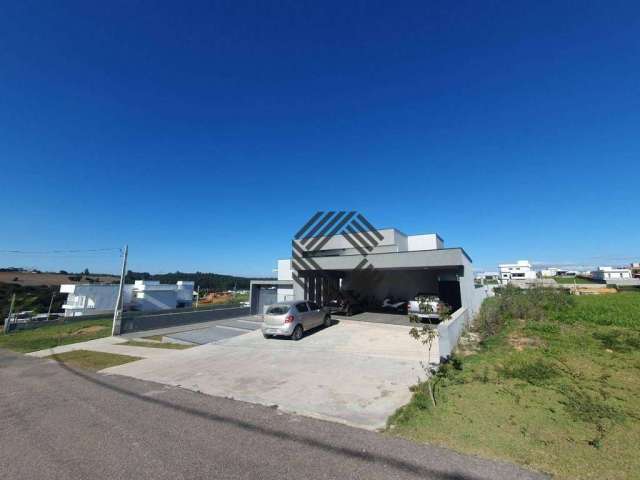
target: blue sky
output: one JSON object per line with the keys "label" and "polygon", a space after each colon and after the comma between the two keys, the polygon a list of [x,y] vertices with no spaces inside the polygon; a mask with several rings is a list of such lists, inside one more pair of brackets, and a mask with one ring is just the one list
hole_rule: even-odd
{"label": "blue sky", "polygon": [[[239,2],[24,2],[0,5],[0,184],[2,189],[0,250],[40,251],[131,246],[130,269],[154,272],[207,271],[252,275],[270,274],[276,258],[288,257],[290,236],[317,210],[359,210],[377,226],[393,226],[410,234],[438,232],[449,246],[464,246],[478,269],[494,269],[497,262],[521,259],[552,263],[621,263],[640,256],[639,188],[640,164],[640,5],[635,2]],[[0,264],[71,270],[118,271],[118,254],[14,255],[0,252]]]}

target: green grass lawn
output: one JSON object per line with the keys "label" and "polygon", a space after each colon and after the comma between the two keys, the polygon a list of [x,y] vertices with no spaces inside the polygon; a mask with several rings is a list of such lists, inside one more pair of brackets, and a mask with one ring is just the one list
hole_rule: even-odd
{"label": "green grass lawn", "polygon": [[528,320],[509,319],[498,333],[487,338],[476,348],[461,352],[462,366],[456,369],[449,363],[436,386],[437,407],[432,406],[423,384],[417,387],[412,402],[397,412],[390,420],[389,432],[418,441],[436,444],[485,457],[510,461],[563,478],[600,479],[621,479],[640,478],[640,456],[637,451],[640,440],[640,293],[619,293],[610,295],[573,297],[573,305],[544,319]]}
{"label": "green grass lawn", "polygon": [[0,348],[4,348],[24,353],[36,351],[57,346],[86,341],[111,335],[112,318],[104,318],[53,325],[44,326],[31,330],[22,330],[14,331],[8,334],[0,333]]}
{"label": "green grass lawn", "polygon": [[115,366],[139,360],[141,358],[124,355],[91,351],[81,350],[67,352],[58,354],[47,357],[56,361],[72,367],[86,369],[96,371]]}
{"label": "green grass lawn", "polygon": [[579,277],[551,277],[556,283],[561,284],[587,284],[600,283],[593,280],[587,278]]}
{"label": "green grass lawn", "polygon": [[132,340],[121,344],[120,345],[134,346],[138,347],[159,348],[172,349],[181,350],[191,348],[195,345],[171,343],[166,342],[164,343],[159,343],[139,341]]}

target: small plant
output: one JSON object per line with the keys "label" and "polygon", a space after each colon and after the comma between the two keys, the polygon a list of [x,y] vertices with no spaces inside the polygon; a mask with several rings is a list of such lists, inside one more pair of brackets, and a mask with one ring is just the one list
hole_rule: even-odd
{"label": "small plant", "polygon": [[[423,318],[416,315],[409,315],[410,322],[420,323],[420,327],[412,327],[409,332],[409,335],[427,347],[427,362],[421,362],[421,365],[426,374],[427,378],[424,382],[433,406],[436,407],[436,402],[434,390],[435,383],[434,378],[438,370],[431,363],[431,353],[434,342],[438,336],[436,323],[448,320],[450,317],[451,308],[447,305],[438,301],[437,297],[427,296],[422,296],[417,299],[421,313],[429,315],[434,313],[438,314],[437,322],[433,323],[433,319],[429,316]],[[433,304],[438,302],[435,311]]]}
{"label": "small plant", "polygon": [[559,373],[552,363],[541,359],[538,359],[532,362],[517,360],[502,369],[502,373],[506,377],[524,381],[532,385],[540,386],[549,383],[549,381],[558,376]]}
{"label": "small plant", "polygon": [[619,330],[612,330],[610,331],[593,333],[593,337],[600,342],[603,347],[612,350],[622,352],[626,352],[640,348],[640,336],[632,333]]}

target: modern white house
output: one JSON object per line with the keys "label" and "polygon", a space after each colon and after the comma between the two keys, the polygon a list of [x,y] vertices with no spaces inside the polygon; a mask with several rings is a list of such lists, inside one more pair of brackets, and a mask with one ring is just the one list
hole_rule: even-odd
{"label": "modern white house", "polygon": [[623,280],[632,278],[632,274],[630,269],[626,268],[616,268],[608,266],[599,266],[598,269],[592,272],[592,278],[595,280],[605,281],[612,280]]}
{"label": "modern white house", "polygon": [[535,280],[537,276],[536,272],[532,268],[531,263],[527,260],[519,260],[515,263],[507,264],[499,264],[500,279],[507,282],[513,280]]}
{"label": "modern white house", "polygon": [[548,268],[542,269],[541,272],[542,277],[553,277],[559,275],[561,275],[562,270],[555,267],[550,267]]}
{"label": "modern white house", "polygon": [[[179,281],[175,284],[162,284],[158,281],[138,280],[133,284],[125,284],[123,290],[123,304],[125,310],[142,311],[160,310],[190,307],[193,301],[194,282],[186,281]],[[67,299],[62,307],[65,311],[65,316],[70,317],[86,315],[94,315],[113,312],[117,299],[119,285],[115,284],[106,285],[94,284],[65,284],[60,286],[60,292],[68,294]]]}
{"label": "modern white house", "polygon": [[365,251],[353,245],[353,239],[341,234],[328,237],[313,237],[311,241],[293,240],[302,258],[294,262],[290,259],[278,260],[277,280],[252,280],[250,291],[250,302],[252,314],[263,313],[264,306],[284,300],[310,300],[322,305],[333,299],[339,290],[348,290],[356,293],[359,298],[366,298],[381,304],[385,298],[412,299],[418,294],[436,294],[455,310],[463,306],[471,307],[474,303],[474,277],[471,259],[461,247],[445,248],[442,238],[436,234],[408,235],[394,228],[367,231],[371,237],[376,236],[376,244]]}

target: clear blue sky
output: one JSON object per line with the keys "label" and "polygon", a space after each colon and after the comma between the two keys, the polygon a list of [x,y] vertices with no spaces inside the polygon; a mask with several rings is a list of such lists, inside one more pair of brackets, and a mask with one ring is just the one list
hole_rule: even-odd
{"label": "clear blue sky", "polygon": [[[155,272],[199,270],[252,275],[270,274],[276,258],[289,256],[289,238],[317,209],[359,210],[377,226],[394,226],[408,233],[439,232],[448,246],[464,246],[479,269],[492,269],[501,261],[616,263],[640,255],[640,5],[636,2],[372,2],[176,2],[4,2],[0,9],[0,183],[2,192],[0,250],[84,249],[131,245],[130,269]],[[56,269],[117,271],[119,259],[112,253],[98,256],[0,255],[0,264]]]}

